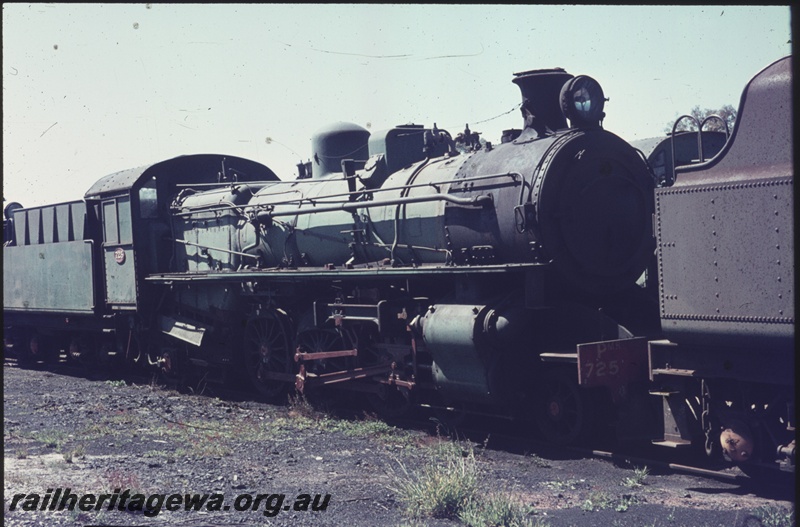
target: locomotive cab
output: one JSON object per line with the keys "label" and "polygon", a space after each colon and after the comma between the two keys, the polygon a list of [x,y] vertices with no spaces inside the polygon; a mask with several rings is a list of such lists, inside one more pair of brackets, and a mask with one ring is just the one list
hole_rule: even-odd
{"label": "locomotive cab", "polygon": [[102,225],[102,247],[106,305],[113,310],[134,310],[144,301],[151,301],[143,277],[149,274],[169,271],[177,250],[185,240],[171,238],[171,204],[176,194],[187,194],[206,187],[229,187],[254,181],[274,181],[278,178],[270,169],[258,163],[230,156],[208,155],[192,155],[175,158],[155,164],[116,173],[103,178],[87,191],[84,199],[97,207]]}

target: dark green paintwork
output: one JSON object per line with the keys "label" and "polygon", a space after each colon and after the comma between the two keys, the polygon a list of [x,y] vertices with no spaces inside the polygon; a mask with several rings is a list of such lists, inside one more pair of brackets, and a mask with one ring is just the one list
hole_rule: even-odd
{"label": "dark green paintwork", "polygon": [[7,247],[3,248],[4,282],[4,311],[26,311],[30,312],[53,311],[68,313],[92,313],[95,305],[95,293],[93,279],[92,242],[83,240],[70,242]]}

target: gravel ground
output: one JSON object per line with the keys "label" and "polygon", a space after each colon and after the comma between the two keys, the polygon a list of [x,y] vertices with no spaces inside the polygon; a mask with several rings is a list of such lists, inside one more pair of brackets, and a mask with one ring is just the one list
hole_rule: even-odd
{"label": "gravel ground", "polygon": [[[21,369],[7,359],[4,370],[4,526],[64,526],[83,525],[144,526],[267,525],[371,526],[464,526],[463,520],[411,516],[399,490],[402,483],[429,473],[446,476],[467,468],[463,478],[476,477],[478,497],[530,508],[526,516],[516,516],[519,525],[556,526],[784,526],[793,525],[794,490],[762,487],[742,476],[732,480],[702,478],[649,467],[647,475],[632,463],[606,461],[568,453],[506,446],[498,439],[448,441],[423,428],[397,428],[366,414],[343,419],[320,413],[301,403],[276,406],[222,395],[183,393],[158,385],[134,384],[99,373],[78,374],[61,366]],[[158,515],[146,515],[146,504],[138,511],[117,510],[125,489],[132,504],[156,494],[210,494],[202,510],[167,510],[165,497]],[[85,495],[110,494],[96,511],[86,498],[84,510],[49,510],[49,502],[56,503],[57,489],[70,489],[76,501]],[[241,511],[251,500],[257,510]],[[117,492],[115,507],[107,507]]]}

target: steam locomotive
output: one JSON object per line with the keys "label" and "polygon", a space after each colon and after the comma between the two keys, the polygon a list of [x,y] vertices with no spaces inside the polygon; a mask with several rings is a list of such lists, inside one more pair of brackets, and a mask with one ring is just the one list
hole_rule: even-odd
{"label": "steam locomotive", "polygon": [[578,442],[600,428],[611,428],[618,437],[644,438],[675,448],[698,444],[749,469],[794,469],[793,297],[791,59],[786,57],[760,72],[744,90],[737,124],[727,140],[702,130],[649,142],[644,152],[603,128],[605,96],[598,81],[557,68],[516,73],[513,82],[521,89],[523,127],[505,131],[499,145],[484,141],[468,127],[455,137],[440,128],[409,124],[373,134],[355,124],[337,123],[312,136],[312,160],[298,165],[298,179],[282,181],[265,165],[229,155],[189,155],[106,176],[93,185],[80,201],[37,207],[6,206],[4,226],[4,323],[7,341],[22,359],[37,360],[62,350],[71,361],[153,367],[170,376],[202,375],[220,381],[244,379],[265,399],[281,400],[291,388],[303,392],[335,387],[362,393],[387,416],[424,404],[451,418],[462,413],[488,413],[534,423],[544,437],[555,442]]}

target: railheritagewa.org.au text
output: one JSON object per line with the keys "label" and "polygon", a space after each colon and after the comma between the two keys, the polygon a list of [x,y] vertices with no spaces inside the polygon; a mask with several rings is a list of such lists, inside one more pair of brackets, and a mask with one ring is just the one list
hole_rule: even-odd
{"label": "railheritagewa.org.au text", "polygon": [[271,517],[278,515],[282,511],[317,512],[325,511],[330,504],[331,494],[301,494],[291,497],[285,494],[265,493],[245,493],[237,495],[230,502],[222,493],[155,493],[147,495],[126,489],[116,489],[111,493],[98,494],[90,493],[76,494],[69,488],[47,489],[45,493],[22,493],[13,495],[9,507],[9,511],[80,511],[84,512],[99,511],[118,511],[139,512],[149,517],[154,517],[164,510],[173,512],[186,511],[218,512],[223,511],[260,511],[264,516]]}

